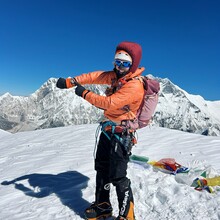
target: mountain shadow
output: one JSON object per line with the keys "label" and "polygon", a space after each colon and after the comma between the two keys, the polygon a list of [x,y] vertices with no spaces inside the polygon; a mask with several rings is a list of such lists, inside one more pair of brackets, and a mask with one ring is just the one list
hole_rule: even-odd
{"label": "mountain shadow", "polygon": [[[67,171],[67,172],[56,174],[58,175],[48,174],[31,174],[22,176],[15,179],[11,181],[5,181],[0,184],[7,185],[14,184],[16,189],[22,191],[25,195],[37,198],[42,198],[50,195],[53,193],[55,193],[62,203],[64,205],[68,207],[72,210],[78,215],[83,218],[83,212],[90,204],[89,202],[82,198],[82,189],[85,189],[87,187],[89,178],[76,171]],[[15,183],[23,180],[27,180],[30,186],[26,186],[20,183]]]}

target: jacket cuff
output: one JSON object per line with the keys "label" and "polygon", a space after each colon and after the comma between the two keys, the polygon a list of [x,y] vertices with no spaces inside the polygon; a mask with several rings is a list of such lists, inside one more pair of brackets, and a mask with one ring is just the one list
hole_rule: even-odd
{"label": "jacket cuff", "polygon": [[82,97],[85,99],[86,99],[86,95],[90,92],[90,90],[87,90],[83,91]]}
{"label": "jacket cuff", "polygon": [[73,88],[71,87],[75,86],[72,82],[72,78],[67,78],[66,81],[66,87],[69,88]]}

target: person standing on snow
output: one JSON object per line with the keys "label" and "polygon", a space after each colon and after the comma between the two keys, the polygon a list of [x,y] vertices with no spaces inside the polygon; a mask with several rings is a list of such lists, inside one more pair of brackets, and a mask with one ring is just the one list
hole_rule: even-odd
{"label": "person standing on snow", "polygon": [[[91,72],[87,74],[83,74],[73,78],[59,78],[57,82],[57,87],[61,89],[67,89],[76,86],[75,93],[93,105],[104,110],[105,120],[101,123],[101,133],[97,147],[95,160],[96,180],[95,202],[90,207],[85,210],[85,215],[87,219],[98,219],[102,217],[112,216],[112,207],[110,201],[110,182],[115,186],[119,205],[119,216],[115,219],[120,220],[134,220],[134,203],[130,181],[127,177],[127,166],[131,149],[134,144],[134,130],[129,127],[129,121],[134,120],[137,112],[142,102],[144,95],[144,90],[142,82],[133,78],[140,76],[145,68],[138,68],[142,54],[142,49],[139,44],[131,42],[121,42],[116,49],[114,60],[114,71],[103,71]],[[85,89],[82,84],[107,84],[111,86],[106,91],[106,96],[101,96]]]}

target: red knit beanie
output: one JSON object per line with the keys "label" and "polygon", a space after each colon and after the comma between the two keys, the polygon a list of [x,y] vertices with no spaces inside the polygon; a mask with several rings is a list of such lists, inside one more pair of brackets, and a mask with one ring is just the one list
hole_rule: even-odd
{"label": "red knit beanie", "polygon": [[125,42],[121,42],[118,46],[117,45],[116,52],[119,50],[123,50],[125,51],[131,56],[132,60],[132,65],[130,69],[130,71],[134,73],[137,69],[140,63],[142,55],[142,49],[140,45],[136,43],[130,42],[129,42],[123,41]]}

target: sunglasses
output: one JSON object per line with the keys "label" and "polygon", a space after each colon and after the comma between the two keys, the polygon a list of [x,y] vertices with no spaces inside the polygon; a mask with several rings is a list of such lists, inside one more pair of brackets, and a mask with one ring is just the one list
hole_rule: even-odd
{"label": "sunglasses", "polygon": [[117,65],[119,67],[127,68],[131,66],[133,64],[129,61],[126,61],[116,60],[114,61],[115,65]]}

